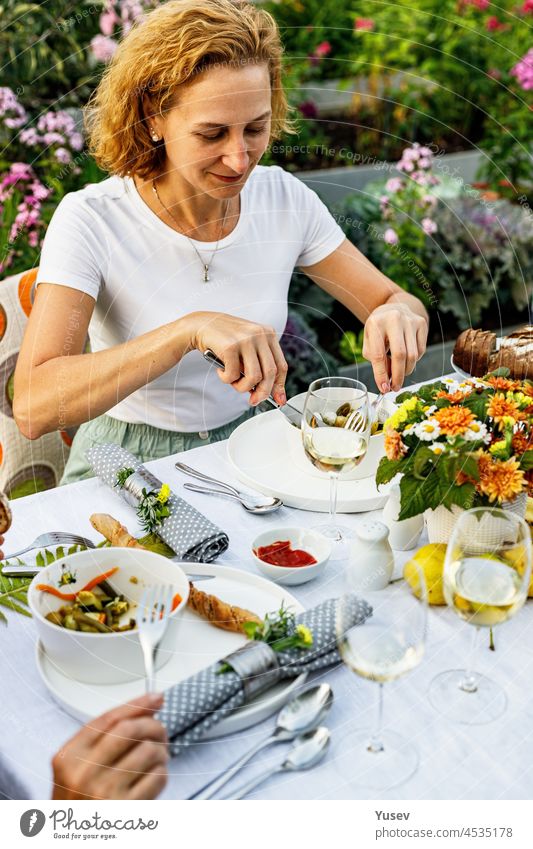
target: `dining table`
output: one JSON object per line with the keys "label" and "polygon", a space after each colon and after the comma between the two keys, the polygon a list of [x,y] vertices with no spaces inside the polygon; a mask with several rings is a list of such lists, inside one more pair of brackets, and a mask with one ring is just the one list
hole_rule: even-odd
{"label": "dining table", "polygon": [[[379,685],[359,677],[341,663],[316,673],[311,680],[330,684],[335,700],[325,722],[331,730],[331,743],[326,758],[316,767],[306,772],[277,774],[258,787],[250,798],[267,800],[372,799],[432,800],[447,799],[531,799],[533,786],[533,600],[529,600],[516,616],[495,630],[493,651],[485,629],[473,666],[505,687],[509,704],[502,717],[486,725],[455,724],[445,719],[428,701],[428,688],[433,677],[444,670],[464,667],[470,652],[472,628],[447,606],[429,607],[427,645],[421,662],[413,671],[384,686],[384,728],[396,731],[414,743],[419,753],[419,768],[404,784],[379,793],[359,787],[358,751],[351,739],[360,728],[374,726]],[[9,798],[49,799],[52,783],[51,758],[81,725],[54,701],[41,679],[36,664],[36,628],[33,619],[6,610],[8,625],[0,623],[1,691],[0,702],[0,779],[10,787]],[[227,454],[226,440],[146,463],[147,468],[227,533],[230,547],[215,562],[247,572],[256,572],[250,544],[261,531],[280,526],[312,527],[324,520],[324,514],[282,506],[278,511],[265,515],[248,514],[238,503],[183,489],[186,478],[173,466],[179,460],[211,476],[242,487]],[[40,533],[62,529],[101,542],[88,517],[94,512],[110,513],[138,537],[143,535],[135,511],[114,490],[95,477],[14,500],[11,504],[14,519],[3,546],[6,555],[27,545]],[[170,759],[168,781],[160,799],[186,799],[275,728],[275,715],[254,726],[224,737],[197,742]],[[351,539],[346,560],[331,560],[322,574],[311,582],[288,588],[306,609],[343,593],[343,573],[357,553],[357,539]],[[291,744],[279,743],[259,753],[226,790],[282,761]],[[370,517],[379,521],[383,510],[343,514],[341,523],[355,532],[359,524]],[[394,578],[400,578],[412,551],[396,551]],[[428,543],[424,531],[416,547]]]}

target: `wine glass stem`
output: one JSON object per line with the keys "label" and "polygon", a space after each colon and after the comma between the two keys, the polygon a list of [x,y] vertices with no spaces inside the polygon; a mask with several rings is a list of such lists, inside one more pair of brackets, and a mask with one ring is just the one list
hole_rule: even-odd
{"label": "wine glass stem", "polygon": [[383,683],[379,683],[377,714],[376,726],[366,750],[373,753],[378,753],[384,751],[384,746],[381,741],[383,716]]}
{"label": "wine glass stem", "polygon": [[477,677],[473,670],[474,660],[475,654],[477,650],[479,627],[475,627],[471,642],[471,645],[468,664],[465,675],[459,686],[461,690],[469,693],[473,693],[477,691]]}
{"label": "wine glass stem", "polygon": [[[337,491],[338,475],[333,472],[329,472],[330,484],[330,497],[329,520],[330,526],[335,529],[336,526],[337,497]],[[338,538],[340,539],[340,533]]]}

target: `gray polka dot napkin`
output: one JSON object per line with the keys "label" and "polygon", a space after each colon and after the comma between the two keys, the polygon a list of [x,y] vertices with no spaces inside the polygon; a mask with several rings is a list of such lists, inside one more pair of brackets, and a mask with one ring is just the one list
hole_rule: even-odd
{"label": "gray polka dot napkin", "polygon": [[[171,547],[173,551],[185,561],[212,562],[227,549],[229,542],[227,534],[217,527],[202,514],[184,500],[172,493],[167,503],[170,513],[156,529],[157,535]],[[96,475],[132,506],[137,504],[142,491],[141,486],[145,486],[148,491],[161,489],[162,482],[144,467],[134,455],[117,445],[109,443],[94,446],[86,452],[86,456]],[[135,480],[133,474],[123,488],[115,487],[118,472],[124,468],[132,468],[136,471]]]}
{"label": "gray polka dot napkin", "polygon": [[[166,691],[163,706],[158,716],[167,729],[171,755],[177,755],[181,749],[199,741],[207,731],[245,701],[243,682],[234,671],[220,672],[219,661]],[[313,635],[313,645],[308,649],[290,649],[276,654],[280,669],[280,678],[296,677],[304,672],[311,672],[337,663],[341,660],[337,649],[336,630],[336,599],[329,599],[314,608],[295,617],[295,625],[302,624],[308,627]],[[372,614],[372,608],[364,601],[353,595],[351,621],[353,626],[361,624]]]}

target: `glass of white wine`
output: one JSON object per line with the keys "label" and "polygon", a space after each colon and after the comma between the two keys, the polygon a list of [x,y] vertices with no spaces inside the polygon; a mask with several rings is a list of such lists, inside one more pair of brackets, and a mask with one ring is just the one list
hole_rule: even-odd
{"label": "glass of white wine", "polygon": [[529,527],[523,519],[514,513],[495,507],[482,507],[462,512],[455,526],[446,551],[443,579],[444,593],[447,604],[464,620],[474,626],[469,664],[467,668],[443,672],[434,678],[429,688],[429,698],[433,706],[448,719],[470,725],[489,723],[499,717],[506,710],[507,698],[502,687],[486,676],[473,671],[473,661],[480,631],[501,624],[516,614],[524,604],[529,590],[531,567],[531,537]]}
{"label": "glass of white wine", "polygon": [[351,535],[349,530],[338,525],[336,520],[338,478],[343,473],[351,471],[362,461],[367,451],[371,424],[367,389],[363,383],[354,379],[339,377],[328,377],[313,381],[309,386],[303,409],[301,430],[304,450],[307,457],[316,468],[328,474],[330,479],[330,499],[329,520],[327,524],[319,526],[315,529],[338,544]]}
{"label": "glass of white wine", "polygon": [[375,727],[358,730],[356,734],[347,736],[344,745],[345,753],[338,759],[337,766],[346,784],[376,790],[383,790],[402,784],[417,770],[419,759],[417,750],[410,740],[383,726],[383,685],[411,671],[421,662],[424,653],[427,633],[427,590],[422,570],[415,564],[418,573],[419,599],[409,592],[404,582],[390,584],[385,590],[364,592],[364,600],[372,607],[372,614],[363,624],[353,625],[356,594],[351,587],[352,571],[347,566],[345,576],[346,593],[337,602],[337,640],[340,654],[346,666],[361,677],[376,682],[378,686],[378,703]]}

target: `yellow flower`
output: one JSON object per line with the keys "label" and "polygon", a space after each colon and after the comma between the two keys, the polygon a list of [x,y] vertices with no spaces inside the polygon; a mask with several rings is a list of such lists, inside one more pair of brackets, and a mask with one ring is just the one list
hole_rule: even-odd
{"label": "yellow flower", "polygon": [[514,425],[518,419],[524,418],[518,406],[512,397],[512,393],[508,393],[512,398],[504,396],[503,393],[495,393],[487,407],[487,413],[501,429],[507,424]]}
{"label": "yellow flower", "polygon": [[311,630],[306,626],[301,624],[296,627],[296,633],[300,638],[303,642],[305,646],[311,646],[313,643],[313,636]]}
{"label": "yellow flower", "polygon": [[384,425],[384,429],[397,430],[401,424],[407,421],[410,413],[412,413],[420,404],[420,400],[415,396],[412,397],[403,402],[401,406],[387,419]]}
{"label": "yellow flower", "polygon": [[490,446],[489,450],[491,454],[495,455],[501,452],[506,450],[506,440],[500,440],[495,442]]}
{"label": "yellow flower", "polygon": [[170,495],[170,488],[168,484],[162,484],[162,485],[157,496],[157,500],[162,504],[164,504],[167,502]]}

